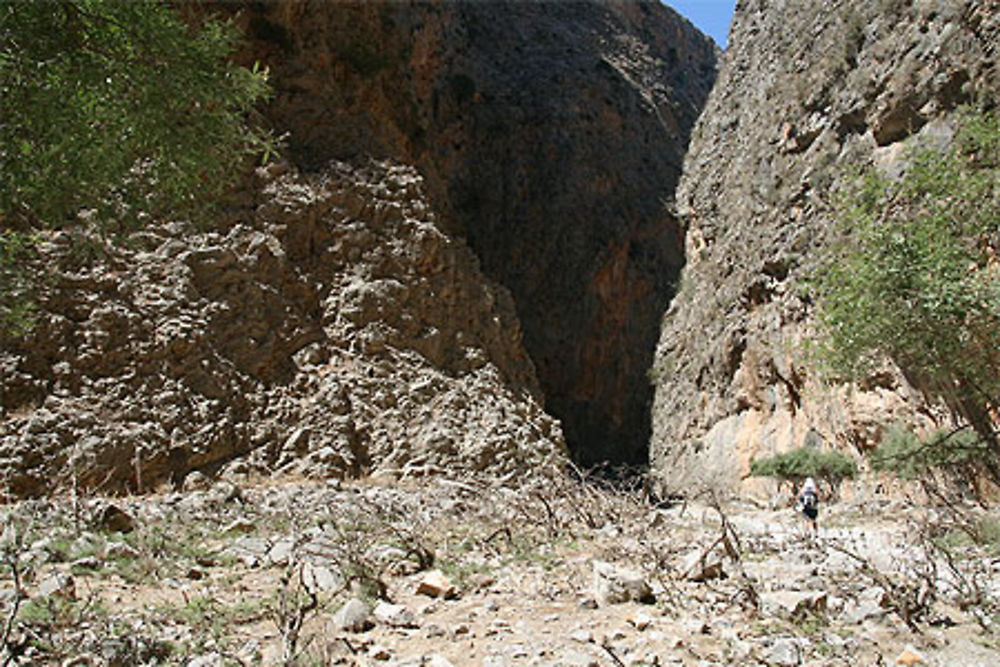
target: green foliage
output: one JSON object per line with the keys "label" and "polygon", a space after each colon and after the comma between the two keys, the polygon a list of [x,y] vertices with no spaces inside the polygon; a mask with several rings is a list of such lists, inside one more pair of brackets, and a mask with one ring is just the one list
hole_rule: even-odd
{"label": "green foliage", "polygon": [[913,431],[897,425],[888,428],[880,446],[875,449],[871,456],[872,470],[889,472],[903,479],[919,479],[937,469],[953,469],[978,463],[987,452],[987,447],[973,430],[947,431],[939,431],[926,438],[921,439]]}
{"label": "green foliage", "polygon": [[994,438],[987,414],[1000,391],[1000,115],[965,113],[955,138],[944,151],[924,147],[913,154],[904,176],[895,180],[872,169],[860,172],[838,206],[845,233],[843,240],[828,253],[818,270],[815,285],[820,308],[821,350],[834,373],[857,380],[876,371],[888,358],[928,391],[946,401],[957,413],[964,416],[985,440]]}
{"label": "green foliage", "polygon": [[31,236],[18,232],[0,229],[0,333],[17,337],[31,330],[34,322],[35,306],[32,296],[34,286],[32,277],[26,266],[28,260],[33,254],[34,242]]}
{"label": "green foliage", "polygon": [[857,473],[856,463],[838,451],[823,451],[814,447],[803,447],[770,457],[752,461],[750,475],[772,477],[780,480],[797,482],[808,477],[822,479],[834,485],[845,479],[853,478]]}
{"label": "green foliage", "polygon": [[122,231],[147,216],[194,214],[232,183],[245,157],[269,147],[268,135],[249,126],[245,118],[252,105],[267,95],[266,72],[235,66],[227,60],[235,48],[237,33],[229,23],[209,20],[196,27],[186,24],[166,3],[123,0],[65,0],[59,3],[21,2],[0,4],[0,225],[0,229],[60,227],[88,209],[90,224]]}

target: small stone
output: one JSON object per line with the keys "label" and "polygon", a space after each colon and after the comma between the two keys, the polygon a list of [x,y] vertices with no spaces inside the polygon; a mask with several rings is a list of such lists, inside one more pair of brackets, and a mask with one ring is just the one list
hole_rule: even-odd
{"label": "small stone", "polygon": [[289,536],[278,541],[268,550],[267,557],[268,561],[275,565],[284,565],[288,563],[292,557],[295,547],[295,540]]}
{"label": "small stone", "polygon": [[456,637],[458,637],[470,634],[471,631],[469,626],[464,623],[460,623],[453,628],[452,634]]}
{"label": "small stone", "polygon": [[596,598],[607,604],[617,604],[632,601],[651,603],[655,601],[651,588],[642,575],[632,570],[615,566],[610,563],[595,560],[593,564],[594,580],[594,589]]}
{"label": "small stone", "polygon": [[219,654],[215,652],[194,657],[186,663],[186,667],[222,667],[225,662],[224,658]]}
{"label": "small stone", "polygon": [[368,651],[370,657],[379,661],[388,661],[392,656],[391,651],[385,647],[377,644],[373,644]]}
{"label": "small stone", "polygon": [[356,598],[353,598],[343,605],[334,616],[333,623],[340,629],[353,632],[361,632],[371,628],[374,624],[371,619],[368,606],[362,601]]}
{"label": "small stone", "polygon": [[137,549],[124,542],[108,542],[104,549],[104,554],[106,558],[129,558],[131,559],[138,558],[140,554]]}
{"label": "small stone", "polygon": [[185,574],[186,578],[193,581],[196,581],[204,579],[206,575],[205,571],[196,567],[192,567],[188,568]]}
{"label": "small stone", "polygon": [[242,491],[237,485],[229,481],[222,480],[214,483],[211,487],[208,494],[210,501],[222,504],[242,499]]}
{"label": "small stone", "polygon": [[683,561],[680,571],[682,577],[692,582],[702,582],[725,577],[722,554],[714,550],[707,554],[699,549],[688,554]]}
{"label": "small stone", "polygon": [[844,616],[847,621],[859,624],[870,619],[878,619],[886,616],[887,612],[885,607],[886,597],[885,589],[878,587],[871,587],[861,593],[856,602],[846,603],[844,610]]}
{"label": "small stone", "polygon": [[601,667],[601,662],[592,656],[578,652],[568,652],[565,656],[561,656],[561,660],[560,664],[564,664],[570,667]]}
{"label": "small stone", "polygon": [[75,585],[75,581],[72,576],[64,573],[57,573],[48,577],[41,582],[38,589],[38,597],[45,598],[55,596],[70,600],[76,599]]}
{"label": "small stone", "polygon": [[223,527],[221,532],[224,534],[245,534],[254,532],[256,528],[256,523],[244,517],[240,517]]}
{"label": "small stone", "polygon": [[188,473],[185,477],[182,486],[182,490],[189,493],[193,491],[206,490],[211,486],[211,481],[205,474],[195,470]]}
{"label": "small stone", "polygon": [[592,632],[586,629],[581,628],[570,633],[569,638],[574,641],[585,644],[594,642],[594,637]]}
{"label": "small stone", "polygon": [[109,502],[100,500],[95,502],[92,508],[93,524],[100,530],[108,532],[129,533],[136,529],[137,526],[134,518],[119,507]]}
{"label": "small stone", "polygon": [[710,634],[711,630],[711,626],[703,619],[689,619],[683,623],[683,628],[686,630],[687,634],[694,635]]}
{"label": "small stone", "polygon": [[799,644],[795,639],[787,638],[776,638],[767,649],[763,657],[766,664],[781,667],[795,667],[801,663],[801,650]]}
{"label": "small stone", "polygon": [[599,606],[597,600],[591,597],[585,597],[580,600],[579,605],[582,608],[591,610],[598,609]]}
{"label": "small stone", "polygon": [[438,654],[433,654],[424,658],[422,664],[426,667],[454,667],[453,663],[446,658]]}
{"label": "small stone", "polygon": [[444,637],[448,635],[444,628],[439,625],[435,624],[431,624],[426,626],[424,631],[425,637],[430,639]]}
{"label": "small stone", "polygon": [[419,627],[415,615],[403,605],[387,603],[381,600],[375,607],[372,613],[376,620],[390,627],[411,628]]}
{"label": "small stone", "polygon": [[101,568],[101,562],[97,557],[91,556],[87,556],[75,560],[70,563],[71,568],[90,570],[97,570]]}
{"label": "small stone", "polygon": [[912,646],[907,646],[896,659],[895,662],[906,667],[911,667],[915,665],[927,664],[923,656],[916,651]]}
{"label": "small stone", "polygon": [[325,592],[335,592],[342,588],[344,583],[339,574],[324,566],[314,565],[308,563],[304,566],[303,573],[303,579],[309,589]]}
{"label": "small stone", "polygon": [[638,612],[638,613],[631,615],[627,619],[628,622],[639,631],[644,631],[649,628],[653,621],[653,619],[647,614],[643,612]]}
{"label": "small stone", "polygon": [[777,591],[760,594],[762,612],[767,615],[789,618],[798,617],[810,612],[818,612],[826,610],[827,594],[823,591]]}
{"label": "small stone", "polygon": [[432,597],[438,597],[448,599],[454,598],[458,596],[458,590],[444,574],[439,570],[433,570],[424,574],[419,583],[417,588],[416,593],[426,595]]}

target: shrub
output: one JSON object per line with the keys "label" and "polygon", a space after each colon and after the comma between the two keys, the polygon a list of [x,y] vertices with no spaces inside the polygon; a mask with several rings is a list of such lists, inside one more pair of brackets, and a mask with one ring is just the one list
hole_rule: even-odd
{"label": "shrub", "polygon": [[0,3],[0,313],[0,330],[16,336],[31,327],[34,269],[25,267],[41,231],[72,226],[109,236],[125,234],[153,219],[168,216],[207,222],[252,156],[269,153],[275,145],[270,133],[249,118],[255,104],[269,95],[266,70],[238,66],[230,59],[238,46],[239,34],[234,23],[210,19],[186,22],[172,3],[119,0],[63,0],[59,3],[37,2]]}
{"label": "shrub", "polygon": [[976,465],[988,451],[987,447],[972,429],[938,431],[926,438],[920,438],[913,431],[897,425],[888,429],[880,445],[871,455],[872,470],[892,473],[901,478],[910,480],[919,479],[939,469],[952,471]]}
{"label": "shrub", "polygon": [[852,180],[837,208],[843,237],[827,251],[816,273],[815,294],[819,304],[820,348],[831,370],[840,378],[860,380],[878,370],[887,360],[893,362],[924,392],[943,401],[996,452],[1000,449],[990,409],[1000,402],[1000,115],[965,112],[955,137],[944,150],[922,146],[912,153],[904,176],[895,180],[870,167]]}
{"label": "shrub", "polygon": [[814,447],[803,447],[770,457],[751,461],[751,475],[777,478],[782,481],[790,481],[797,484],[806,478],[811,477],[823,480],[834,486],[845,479],[853,478],[857,473],[857,467],[854,461],[838,451],[823,451]]}

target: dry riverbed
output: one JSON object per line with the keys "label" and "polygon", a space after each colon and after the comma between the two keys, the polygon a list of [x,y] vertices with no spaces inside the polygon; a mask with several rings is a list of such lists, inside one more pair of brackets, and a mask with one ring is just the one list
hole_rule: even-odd
{"label": "dry riverbed", "polygon": [[3,636],[6,664],[109,665],[172,664],[195,666],[273,664],[322,665],[875,665],[879,664],[1000,665],[1000,643],[993,629],[1000,574],[988,528],[997,524],[982,510],[968,510],[984,542],[975,545],[948,515],[900,503],[843,503],[824,507],[819,539],[806,537],[791,508],[765,509],[738,503],[716,503],[709,495],[664,507],[598,483],[558,477],[536,478],[515,484],[476,479],[397,484],[363,482],[210,483],[179,493],[129,498],[25,501],[3,508]]}

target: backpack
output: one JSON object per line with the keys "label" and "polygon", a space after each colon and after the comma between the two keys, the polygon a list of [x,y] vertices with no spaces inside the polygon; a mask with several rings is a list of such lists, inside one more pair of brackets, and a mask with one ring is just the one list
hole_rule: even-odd
{"label": "backpack", "polygon": [[815,509],[818,504],[818,499],[816,493],[812,491],[807,491],[803,494],[802,499],[803,507],[806,509]]}

